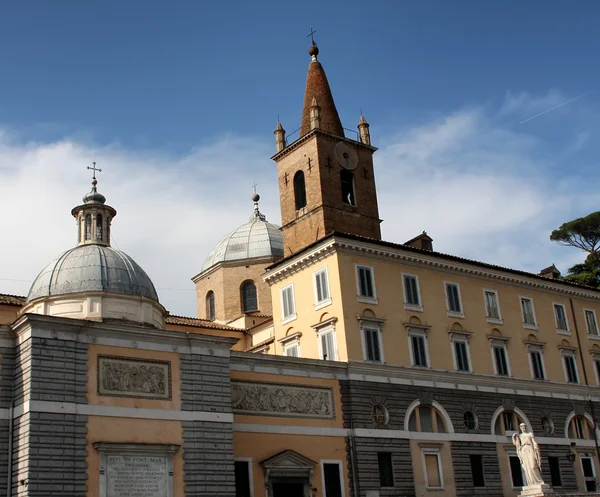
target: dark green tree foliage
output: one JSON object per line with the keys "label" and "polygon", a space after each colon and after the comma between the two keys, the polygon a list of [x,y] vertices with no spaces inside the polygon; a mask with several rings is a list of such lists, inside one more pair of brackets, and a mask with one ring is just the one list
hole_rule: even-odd
{"label": "dark green tree foliage", "polygon": [[585,251],[589,254],[583,263],[575,265],[568,270],[567,280],[595,287],[600,287],[600,211],[592,213],[585,217],[576,219],[563,224],[556,230],[551,233],[550,239],[562,245],[575,247]]}

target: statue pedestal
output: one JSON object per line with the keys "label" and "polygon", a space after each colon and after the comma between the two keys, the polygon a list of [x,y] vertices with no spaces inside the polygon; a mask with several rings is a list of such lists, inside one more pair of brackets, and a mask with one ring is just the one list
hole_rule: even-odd
{"label": "statue pedestal", "polygon": [[540,484],[536,485],[530,485],[523,487],[519,497],[535,497],[554,496],[555,494],[553,490],[549,485],[545,484]]}

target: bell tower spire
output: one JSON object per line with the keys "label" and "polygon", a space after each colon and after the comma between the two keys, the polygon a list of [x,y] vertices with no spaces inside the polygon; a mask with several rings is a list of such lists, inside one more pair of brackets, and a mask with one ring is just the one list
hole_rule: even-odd
{"label": "bell tower spire", "polygon": [[290,255],[335,231],[381,240],[380,224],[373,166],[373,154],[377,149],[371,145],[368,122],[361,116],[355,139],[346,138],[323,67],[317,59],[319,51],[313,37],[315,31],[311,29],[312,44],[308,50],[312,60],[309,64],[299,138],[289,144],[285,139],[285,132],[279,123],[275,131],[276,141],[276,154],[272,157],[277,163],[279,182],[283,240],[285,255]]}

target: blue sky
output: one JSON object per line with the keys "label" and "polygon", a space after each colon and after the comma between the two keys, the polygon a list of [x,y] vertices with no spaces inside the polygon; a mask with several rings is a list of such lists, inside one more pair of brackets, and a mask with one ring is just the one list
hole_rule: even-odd
{"label": "blue sky", "polygon": [[[226,232],[243,223],[252,210],[247,197],[255,180],[265,201],[260,204],[272,222],[280,221],[275,166],[268,158],[274,152],[273,131],[278,115],[289,133],[299,126],[306,71],[309,26],[314,26],[324,65],[345,127],[356,128],[361,107],[371,125],[373,143],[380,148],[375,160],[384,238],[400,242],[427,228],[438,250],[532,271],[556,262],[562,270],[583,257],[577,251],[551,245],[547,233],[562,222],[598,209],[598,139],[600,120],[598,2],[365,1],[323,2],[129,2],[23,2],[0,6],[0,196],[21,214],[0,219],[0,229],[19,240],[0,264],[0,291],[22,294],[43,265],[73,243],[74,229],[68,212],[89,187],[85,166],[95,159],[102,168],[100,189],[120,212],[113,230],[118,246],[135,257],[154,279],[163,303],[175,313],[195,315],[191,281],[209,250]],[[522,124],[523,120],[585,94],[581,98]],[[42,244],[35,238],[32,226],[47,233]],[[39,220],[41,206],[50,219]],[[131,229],[141,221],[146,229]]]}

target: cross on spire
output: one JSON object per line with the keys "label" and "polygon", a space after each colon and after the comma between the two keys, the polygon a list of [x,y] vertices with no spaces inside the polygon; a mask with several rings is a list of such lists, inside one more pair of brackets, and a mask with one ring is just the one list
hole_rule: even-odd
{"label": "cross on spire", "polygon": [[93,167],[87,166],[88,171],[89,170],[93,170],[93,179],[96,180],[96,172],[102,172],[102,169],[98,168],[96,168],[96,162],[93,162]]}
{"label": "cross on spire", "polygon": [[255,182],[253,182],[253,186],[254,194],[257,194],[257,188],[255,188],[259,185]]}
{"label": "cross on spire", "polygon": [[311,30],[309,34],[306,36],[311,38],[312,45],[316,45],[314,41],[314,35],[317,31],[318,30],[313,30],[313,28],[311,25],[310,30]]}

